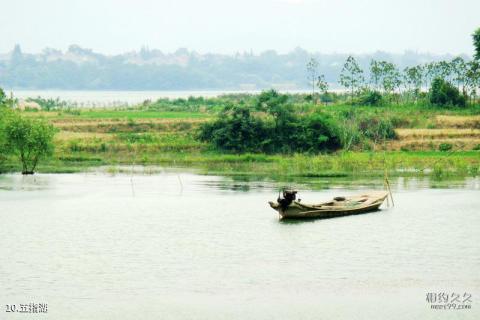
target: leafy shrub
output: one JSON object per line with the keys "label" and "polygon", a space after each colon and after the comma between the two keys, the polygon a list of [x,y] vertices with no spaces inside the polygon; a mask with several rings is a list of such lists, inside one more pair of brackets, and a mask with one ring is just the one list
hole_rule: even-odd
{"label": "leafy shrub", "polygon": [[327,92],[320,95],[320,101],[325,104],[332,103],[336,102],[337,98],[335,94]]}
{"label": "leafy shrub", "polygon": [[439,148],[438,146],[439,151],[450,151],[453,147],[453,145],[449,143],[443,143],[439,144]]}
{"label": "leafy shrub", "polygon": [[364,136],[376,142],[382,141],[388,139],[395,139],[396,135],[393,124],[389,119],[385,119],[379,118],[375,116],[371,117],[370,115],[359,120],[358,127],[360,131],[364,134]]}
{"label": "leafy shrub", "polygon": [[295,138],[297,143],[293,151],[301,151],[314,152],[335,150],[341,148],[341,138],[340,140],[338,129],[330,118],[320,113],[310,115],[300,118],[299,125]]}
{"label": "leafy shrub", "polygon": [[267,129],[264,122],[252,116],[247,108],[243,107],[234,107],[232,114],[223,113],[220,118],[213,122],[205,123],[201,125],[198,137],[199,140],[209,142],[219,149],[235,152],[258,152],[263,150],[270,142],[268,138]]}
{"label": "leafy shrub", "polygon": [[313,100],[313,95],[311,94],[306,94],[304,97],[304,99],[305,101],[311,103],[309,102],[313,102],[314,98]]}
{"label": "leafy shrub", "polygon": [[199,140],[212,143],[216,148],[237,153],[252,152],[284,153],[301,152],[317,152],[339,149],[341,145],[338,130],[327,116],[318,113],[300,117],[296,116],[288,105],[279,104],[275,103],[268,104],[268,109],[273,118],[266,118],[262,119],[251,115],[248,107],[235,107],[230,111],[226,110],[216,121],[201,125],[198,136]]}
{"label": "leafy shrub", "polygon": [[383,98],[381,94],[377,91],[365,91],[358,99],[358,104],[362,105],[366,105],[377,106],[383,104]]}
{"label": "leafy shrub", "polygon": [[450,83],[440,78],[435,78],[432,83],[429,94],[430,94],[430,102],[435,105],[444,106],[454,106],[465,107],[466,102],[465,96],[461,95],[458,89]]}
{"label": "leafy shrub", "polygon": [[[285,106],[288,99],[288,95],[280,94],[276,91],[272,89],[273,90],[263,91],[258,97],[255,104],[255,109],[261,111],[271,112],[274,108]],[[310,101],[314,98],[310,97]]]}

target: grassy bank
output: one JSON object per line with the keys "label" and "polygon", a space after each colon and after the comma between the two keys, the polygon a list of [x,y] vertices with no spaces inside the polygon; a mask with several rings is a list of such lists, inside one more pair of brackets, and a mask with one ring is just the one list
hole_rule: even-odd
{"label": "grassy bank", "polygon": [[[228,155],[211,152],[156,152],[152,150],[139,150],[133,147],[129,150],[124,150],[120,152],[90,152],[86,151],[57,154],[54,158],[44,162],[38,167],[38,172],[47,172],[68,173],[85,171],[96,167],[103,166],[112,171],[109,167],[139,165],[195,168],[204,173],[228,175],[239,175],[309,177],[383,176],[386,168],[390,176],[421,176],[428,175],[438,178],[477,176],[480,172],[480,157],[478,151],[471,151],[447,153],[435,152],[353,152],[312,156],[299,154],[285,156],[256,154]],[[8,164],[8,170],[19,171],[20,166],[13,158]]]}
{"label": "grassy bank", "polygon": [[[38,172],[78,172],[101,166],[110,167],[128,165],[153,165],[196,168],[202,172],[235,175],[295,176],[312,177],[345,176],[382,176],[386,168],[390,175],[431,175],[437,178],[456,176],[476,176],[480,172],[480,110],[478,106],[463,109],[426,107],[417,105],[391,105],[382,107],[337,105],[315,105],[298,101],[294,106],[297,113],[323,112],[330,115],[334,121],[348,130],[348,122],[364,121],[368,124],[369,119],[387,119],[395,126],[396,138],[380,142],[367,141],[352,147],[349,151],[343,150],[334,153],[313,155],[305,154],[279,155],[255,154],[225,154],[194,138],[200,124],[216,118],[222,108],[217,103],[209,102],[179,105],[175,103],[169,104],[163,101],[162,107],[148,105],[119,109],[106,109],[39,111],[23,111],[24,116],[46,119],[59,129],[55,139],[56,151],[53,157],[40,163]],[[15,158],[9,157],[3,166],[5,171],[18,171],[20,166]],[[246,96],[247,102],[236,96],[232,103],[247,104],[251,96]]]}

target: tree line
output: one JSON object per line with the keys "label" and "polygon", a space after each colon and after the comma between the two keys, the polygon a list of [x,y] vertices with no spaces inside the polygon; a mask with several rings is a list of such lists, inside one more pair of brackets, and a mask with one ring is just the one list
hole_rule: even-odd
{"label": "tree line", "polygon": [[[417,101],[422,92],[429,91],[434,102],[439,103],[444,101],[459,105],[465,105],[464,98],[472,103],[476,99],[480,83],[480,27],[472,36],[475,49],[474,59],[469,61],[460,56],[448,61],[443,60],[405,67],[401,69],[393,63],[385,60],[371,60],[367,71],[364,70],[353,56],[348,56],[340,72],[339,82],[350,95],[352,103],[355,97],[363,93],[370,94],[370,97],[377,98],[382,94],[390,98],[402,98],[406,101]],[[324,75],[319,73],[318,69],[319,63],[315,58],[311,58],[307,65],[308,81],[312,89],[312,96],[317,98],[316,89],[325,96],[329,88]],[[442,95],[452,95],[451,100],[438,97]],[[460,92],[463,98],[458,98]]]}

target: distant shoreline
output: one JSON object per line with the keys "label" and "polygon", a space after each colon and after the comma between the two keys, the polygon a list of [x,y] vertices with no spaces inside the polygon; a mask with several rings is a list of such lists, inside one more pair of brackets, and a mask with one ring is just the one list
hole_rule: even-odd
{"label": "distant shoreline", "polygon": [[[21,99],[34,98],[38,97],[64,100],[71,103],[86,104],[90,106],[109,106],[130,105],[139,104],[146,100],[150,100],[154,101],[161,98],[175,99],[182,98],[187,98],[191,96],[196,97],[212,98],[225,94],[259,94],[262,90],[147,90],[143,91],[135,90],[36,90],[14,89],[12,90],[4,89],[7,94],[13,93],[14,97]],[[310,93],[311,91],[307,89],[297,89],[295,90],[279,90],[280,92],[293,94],[297,93],[301,94]],[[334,92],[337,90],[330,90]]]}

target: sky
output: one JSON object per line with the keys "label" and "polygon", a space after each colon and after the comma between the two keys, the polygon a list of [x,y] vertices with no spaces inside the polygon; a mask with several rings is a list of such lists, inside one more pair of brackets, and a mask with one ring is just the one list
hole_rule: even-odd
{"label": "sky", "polygon": [[115,54],[139,49],[143,46],[171,53],[179,48],[186,48],[202,53],[219,53],[230,54],[247,51],[257,53],[271,49],[284,53],[299,47],[315,52],[360,54],[381,51],[400,53],[408,50],[438,54],[473,54],[471,35],[476,28],[480,27],[480,0],[275,0],[79,0],[0,0],[0,52],[10,51],[16,43],[20,44],[24,52],[38,52],[47,47],[65,50],[73,43],[106,54]]}

